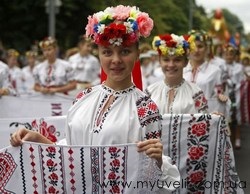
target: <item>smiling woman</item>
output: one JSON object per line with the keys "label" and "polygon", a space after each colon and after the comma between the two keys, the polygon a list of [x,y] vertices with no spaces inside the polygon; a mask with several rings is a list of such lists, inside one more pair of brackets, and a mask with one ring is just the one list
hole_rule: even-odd
{"label": "smiling woman", "polygon": [[157,82],[149,86],[146,91],[156,103],[158,106],[161,114],[173,113],[174,114],[201,113],[205,113],[207,110],[207,102],[201,89],[197,86],[195,84],[186,82],[183,78],[183,68],[187,65],[188,61],[188,56],[189,52],[193,52],[195,49],[194,37],[187,35],[180,36],[173,34],[167,34],[161,35],[155,37],[152,44],[154,49],[158,51],[159,55],[159,61],[163,72],[166,78],[162,81]]}
{"label": "smiling woman", "polygon": [[[161,185],[165,182],[174,182],[180,180],[179,172],[176,166],[171,164],[171,159],[167,156],[163,155],[163,146],[161,142],[161,133],[162,129],[161,120],[162,118],[156,105],[147,95],[137,88],[136,88],[131,79],[132,70],[135,62],[139,56],[139,50],[138,46],[140,36],[147,37],[150,33],[153,27],[153,21],[147,13],[142,12],[136,7],[120,5],[116,7],[108,7],[103,11],[96,13],[88,18],[88,24],[86,28],[86,35],[92,38],[98,47],[100,62],[107,76],[107,80],[102,84],[87,89],[80,92],[76,99],[74,104],[70,109],[67,116],[66,131],[66,136],[67,144],[72,145],[107,145],[137,143],[138,152],[142,152],[154,160],[161,172]],[[21,129],[13,134],[11,140],[12,145],[18,146],[22,143],[21,139],[46,143],[51,144],[52,142],[38,134],[25,129]],[[159,193],[175,190],[173,186],[160,185]]]}

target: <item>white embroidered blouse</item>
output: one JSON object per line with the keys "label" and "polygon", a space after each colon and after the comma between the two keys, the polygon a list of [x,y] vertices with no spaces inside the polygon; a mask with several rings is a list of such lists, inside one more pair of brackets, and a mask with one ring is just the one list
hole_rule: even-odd
{"label": "white embroidered blouse", "polygon": [[[106,145],[130,143],[141,141],[152,138],[160,138],[162,129],[161,122],[161,116],[159,113],[157,106],[145,93],[133,86],[124,90],[119,91],[115,91],[103,84],[101,84],[85,90],[79,93],[73,105],[68,112],[67,121],[66,136],[67,144],[72,145]],[[179,172],[175,165],[171,165],[171,160],[168,156],[163,156],[162,175],[162,180],[175,181],[179,181],[180,179]],[[114,96],[114,100],[106,110],[103,113],[102,110],[111,96]],[[172,191],[176,188],[165,188]]]}
{"label": "white embroidered blouse", "polygon": [[[152,100],[156,103],[159,108],[161,114],[173,113],[174,114],[207,113],[207,101],[201,89],[196,85],[192,83],[188,83],[188,82],[184,80],[179,86],[172,88],[166,85],[164,81],[160,81],[153,84],[149,86],[146,90],[146,92],[150,95]],[[168,94],[171,89],[174,89],[174,98],[172,104],[168,104],[169,100]]]}
{"label": "white embroidered blouse", "polygon": [[40,84],[42,86],[46,87],[55,86],[59,86],[66,85],[68,82],[73,80],[74,78],[74,73],[73,69],[70,64],[66,61],[61,59],[56,59],[55,63],[52,65],[51,66],[49,65],[47,60],[39,64],[36,67],[35,66],[33,71],[35,82],[36,83]]}

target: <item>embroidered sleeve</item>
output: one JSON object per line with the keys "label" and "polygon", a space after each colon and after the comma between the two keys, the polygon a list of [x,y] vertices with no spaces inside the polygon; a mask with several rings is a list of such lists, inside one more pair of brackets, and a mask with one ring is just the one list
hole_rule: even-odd
{"label": "embroidered sleeve", "polygon": [[74,104],[84,97],[84,96],[92,91],[92,88],[88,88],[78,93],[74,101],[73,100],[73,104]]}
{"label": "embroidered sleeve", "polygon": [[195,107],[199,114],[200,113],[207,113],[208,111],[207,99],[205,97],[203,91],[200,90],[199,92],[195,93],[193,97],[195,105]]}
{"label": "embroidered sleeve", "polygon": [[140,121],[140,123],[145,132],[145,139],[157,138],[161,138],[161,134],[162,128],[161,122],[162,118],[160,114],[157,106],[148,96],[144,96],[138,100],[136,106],[137,104],[138,117]]}

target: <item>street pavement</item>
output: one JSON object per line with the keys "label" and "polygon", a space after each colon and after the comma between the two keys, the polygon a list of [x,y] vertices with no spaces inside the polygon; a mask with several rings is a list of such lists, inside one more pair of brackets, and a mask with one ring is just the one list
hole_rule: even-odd
{"label": "street pavement", "polygon": [[246,194],[250,194],[250,128],[249,124],[247,127],[246,125],[241,128],[241,141],[242,141],[241,145],[241,149],[236,149],[234,150],[234,154],[236,162],[236,169],[238,173],[241,180],[246,182],[246,188],[244,189],[245,193]]}

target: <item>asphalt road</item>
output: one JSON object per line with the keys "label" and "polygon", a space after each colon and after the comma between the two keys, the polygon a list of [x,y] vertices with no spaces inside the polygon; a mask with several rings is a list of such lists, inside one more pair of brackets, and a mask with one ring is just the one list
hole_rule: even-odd
{"label": "asphalt road", "polygon": [[241,181],[246,181],[246,188],[244,189],[245,193],[246,194],[250,194],[250,128],[249,124],[247,127],[246,125],[241,128],[241,141],[242,141],[241,145],[241,149],[234,150],[234,152],[236,163],[236,169],[239,175]]}

